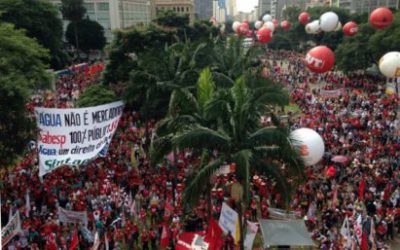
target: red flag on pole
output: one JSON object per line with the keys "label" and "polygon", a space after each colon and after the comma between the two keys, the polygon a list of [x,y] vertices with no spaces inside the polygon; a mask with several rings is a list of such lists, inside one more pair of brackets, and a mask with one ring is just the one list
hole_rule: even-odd
{"label": "red flag on pole", "polygon": [[167,248],[169,245],[169,237],[167,225],[164,223],[162,232],[160,242],[160,247],[163,248]]}
{"label": "red flag on pole", "polygon": [[368,237],[366,232],[364,231],[362,235],[362,238],[360,248],[362,250],[368,250],[369,248],[368,241]]}
{"label": "red flag on pole", "polygon": [[359,184],[358,195],[359,200],[362,201],[363,201],[364,197],[365,183],[364,179],[362,179]]}
{"label": "red flag on pole", "polygon": [[208,250],[217,250],[221,248],[223,243],[221,238],[223,231],[215,220],[215,219],[211,217],[205,238],[205,241],[209,243],[209,247]]}
{"label": "red flag on pole", "polygon": [[69,250],[73,250],[78,247],[79,243],[78,233],[76,229],[75,229],[73,233],[70,245],[68,249]]}

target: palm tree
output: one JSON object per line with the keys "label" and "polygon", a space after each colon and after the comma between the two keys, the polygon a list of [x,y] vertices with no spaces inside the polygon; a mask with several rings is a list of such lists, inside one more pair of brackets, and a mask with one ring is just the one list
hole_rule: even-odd
{"label": "palm tree", "polygon": [[145,123],[146,136],[145,151],[148,152],[149,140],[150,136],[147,124],[150,119],[164,117],[168,110],[168,103],[180,96],[180,93],[188,93],[195,88],[195,85],[198,78],[199,74],[196,62],[198,55],[207,45],[203,43],[199,44],[191,44],[187,42],[185,43],[176,43],[169,46],[167,44],[163,50],[154,50],[144,54],[138,60],[138,68],[132,71],[130,77],[130,81],[124,93],[125,98],[128,103],[132,103],[141,110],[140,112]]}
{"label": "palm tree", "polygon": [[[189,109],[176,115],[165,119],[163,125],[168,124],[169,133],[156,141],[158,152],[175,147],[194,150],[201,153],[201,164],[194,175],[190,177],[184,192],[184,202],[191,205],[208,186],[211,175],[225,163],[236,163],[236,175],[243,187],[245,197],[244,204],[247,208],[249,202],[250,176],[254,171],[272,177],[276,180],[284,198],[288,201],[290,194],[290,186],[286,178],[288,170],[291,176],[302,176],[302,164],[296,152],[292,149],[288,130],[280,125],[278,119],[272,114],[274,105],[284,106],[288,101],[288,94],[278,85],[273,84],[269,81],[260,77],[250,71],[236,80],[231,88],[216,88],[212,80],[210,71],[206,69],[202,74],[198,82],[196,99],[192,96],[185,99],[189,100],[184,106]],[[264,127],[260,125],[260,117],[265,114],[271,114],[274,119],[274,126]],[[242,203],[238,205],[240,218],[242,211]],[[219,152],[216,156],[212,156],[212,152]],[[286,170],[281,169],[284,164]],[[243,242],[243,233],[240,240]]]}

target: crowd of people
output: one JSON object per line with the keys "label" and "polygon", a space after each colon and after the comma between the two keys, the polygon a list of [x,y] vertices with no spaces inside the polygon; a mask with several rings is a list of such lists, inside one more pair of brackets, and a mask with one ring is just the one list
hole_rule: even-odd
{"label": "crowd of people", "polygon": [[[172,250],[179,234],[184,231],[207,231],[210,215],[218,220],[223,202],[229,200],[230,194],[229,186],[236,181],[233,175],[214,176],[210,199],[203,195],[196,206],[187,214],[182,198],[186,178],[199,161],[189,152],[178,152],[174,157],[166,156],[163,163],[153,166],[146,153],[145,126],[153,133],[157,121],[143,122],[140,113],[127,110],[122,116],[106,157],[97,159],[83,167],[61,167],[39,179],[37,153],[32,149],[14,168],[1,171],[3,186],[1,190],[1,221],[3,228],[18,209],[22,222],[22,232],[11,240],[4,249],[44,249],[49,250],[70,249],[77,233],[79,249],[90,249],[97,240],[101,243],[99,249],[159,249],[163,236],[168,235],[168,245]],[[321,249],[364,249],[366,243],[369,248],[386,249],[385,240],[394,238],[400,227],[400,182],[399,157],[400,152],[399,123],[397,112],[399,100],[395,95],[389,96],[385,94],[384,83],[378,78],[363,74],[345,75],[336,71],[317,76],[304,68],[300,55],[293,52],[268,52],[266,64],[270,65],[269,77],[287,86],[291,93],[291,101],[299,107],[302,112],[290,111],[288,122],[292,129],[307,127],[314,129],[323,137],[325,144],[325,157],[319,164],[306,168],[306,181],[297,187],[289,207],[300,218],[304,218],[310,233]],[[31,111],[36,106],[67,108],[73,106],[73,102],[88,85],[96,81],[103,67],[98,65],[98,70],[92,73],[87,67],[80,68],[58,78],[55,92],[38,93],[27,106]],[[260,218],[271,218],[271,208],[282,208],[284,202],[274,183],[263,176],[253,173],[251,187],[251,198],[250,207],[244,214],[247,220],[256,222]],[[65,224],[58,220],[58,208],[87,212],[88,223]],[[224,240],[223,249],[234,249],[233,237],[227,236]],[[328,97],[321,95],[321,91],[343,89],[338,95]],[[345,220],[349,221],[349,233],[342,225]],[[355,230],[357,222],[362,227],[361,234]]]}

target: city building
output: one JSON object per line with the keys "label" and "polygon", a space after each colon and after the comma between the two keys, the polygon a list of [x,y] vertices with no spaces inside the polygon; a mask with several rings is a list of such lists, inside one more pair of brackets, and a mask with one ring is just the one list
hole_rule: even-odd
{"label": "city building", "polygon": [[352,13],[363,13],[370,12],[375,9],[379,7],[384,6],[391,8],[398,9],[400,8],[400,1],[398,0],[331,0],[331,6],[334,6],[342,8],[347,9]]}
{"label": "city building", "polygon": [[273,1],[269,0],[259,0],[258,3],[258,16],[260,17],[267,13],[270,13],[271,11],[271,2]]}
{"label": "city building", "polygon": [[237,10],[236,5],[236,0],[226,0],[226,4],[227,16],[228,19],[233,20],[233,18],[236,14]]}
{"label": "city building", "polygon": [[217,22],[222,23],[226,22],[227,14],[227,12],[225,0],[214,0],[213,3],[213,18],[214,16]]}
{"label": "city building", "polygon": [[194,7],[193,0],[155,0],[154,7],[155,5],[155,12],[157,13],[160,11],[171,10],[177,13],[178,14],[188,14],[192,23],[194,20]]}
{"label": "city building", "polygon": [[331,1],[329,0],[311,0],[306,4],[306,8],[319,7],[325,6],[329,6],[331,5]]}
{"label": "city building", "polygon": [[197,19],[205,20],[209,20],[213,15],[213,0],[194,0],[194,14]]}
{"label": "city building", "polygon": [[[151,22],[151,2],[148,0],[84,0],[84,6],[86,9],[86,16],[102,25],[104,29],[106,38],[109,43],[112,39],[112,30],[130,27],[139,24],[146,24]],[[60,8],[61,6],[61,0],[51,0],[51,2]],[[68,21],[64,20],[64,27],[67,27]]]}

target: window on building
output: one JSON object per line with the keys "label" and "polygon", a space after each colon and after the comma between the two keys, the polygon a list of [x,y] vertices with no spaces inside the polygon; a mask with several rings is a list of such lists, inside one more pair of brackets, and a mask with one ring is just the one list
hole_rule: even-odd
{"label": "window on building", "polygon": [[187,7],[187,12],[189,12],[189,7]]}
{"label": "window on building", "polygon": [[181,7],[181,12],[184,12],[184,7]]}
{"label": "window on building", "polygon": [[109,9],[109,3],[97,3],[97,7],[99,11],[108,11]]}
{"label": "window on building", "polygon": [[83,6],[86,10],[88,12],[94,12],[94,3],[84,3]]}

